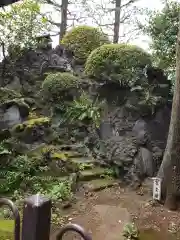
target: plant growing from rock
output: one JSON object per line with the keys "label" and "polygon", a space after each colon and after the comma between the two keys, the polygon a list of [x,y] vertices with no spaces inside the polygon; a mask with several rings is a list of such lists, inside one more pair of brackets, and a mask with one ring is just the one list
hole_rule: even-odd
{"label": "plant growing from rock", "polygon": [[83,92],[80,97],[76,100],[73,101],[68,108],[65,115],[65,119],[71,122],[76,121],[81,121],[85,123],[91,123],[96,127],[98,127],[100,123],[101,115],[102,110],[104,105],[104,102],[99,102],[98,98],[94,99],[96,100],[93,100],[84,92]]}
{"label": "plant growing from rock", "polygon": [[65,45],[65,47],[72,51],[73,51],[75,58],[76,59],[80,61],[84,62],[92,51],[97,48],[106,43],[106,44],[109,43],[108,37],[100,30],[98,28],[87,26],[79,26],[72,29],[68,32],[66,33],[61,42]]}
{"label": "plant growing from rock", "polygon": [[123,44],[106,44],[96,49],[91,53],[87,59],[85,66],[85,73],[89,76],[94,78],[97,80],[102,80],[118,82],[122,87],[126,86],[127,87],[131,86],[135,82],[139,76],[139,73],[141,73],[145,66],[151,65],[151,56],[142,49],[138,47],[133,45]]}
{"label": "plant growing from rock", "polygon": [[126,224],[123,230],[123,235],[126,240],[133,240],[138,239],[138,237],[139,233],[137,228],[134,223],[129,223],[127,224]]}

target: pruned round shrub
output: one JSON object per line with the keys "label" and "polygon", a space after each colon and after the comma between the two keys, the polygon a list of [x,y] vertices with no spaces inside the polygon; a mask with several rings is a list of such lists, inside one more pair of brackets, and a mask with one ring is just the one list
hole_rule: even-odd
{"label": "pruned round shrub", "polygon": [[93,77],[97,79],[104,79],[114,81],[119,81],[121,85],[128,85],[137,79],[139,75],[143,70],[145,66],[151,65],[151,56],[142,49],[136,46],[127,44],[106,44],[92,51],[87,60],[85,66],[85,72],[87,76]]}
{"label": "pruned round shrub", "polygon": [[48,99],[52,101],[56,101],[60,99],[61,99],[62,95],[63,97],[65,92],[66,95],[68,91],[69,90],[76,87],[77,86],[78,78],[70,73],[63,72],[65,73],[56,73],[48,74],[48,75],[45,79],[42,84],[43,96],[46,98],[44,99]]}
{"label": "pruned round shrub", "polygon": [[88,26],[78,26],[66,33],[61,42],[68,49],[74,52],[75,59],[84,62],[92,51],[97,48],[104,44],[110,43],[106,34],[105,34],[97,28]]}

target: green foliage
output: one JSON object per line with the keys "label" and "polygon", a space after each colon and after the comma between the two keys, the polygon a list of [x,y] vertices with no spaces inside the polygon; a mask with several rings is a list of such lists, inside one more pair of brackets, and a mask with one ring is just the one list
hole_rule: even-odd
{"label": "green foliage", "polygon": [[103,174],[100,176],[101,178],[112,179],[114,178],[116,174],[115,173],[114,169],[112,168],[107,168],[106,170],[105,168],[104,174]]}
{"label": "green foliage", "polygon": [[47,195],[54,201],[61,200],[68,200],[72,197],[72,193],[70,183],[68,181],[62,182],[61,182],[51,186],[53,187],[48,189],[50,190],[47,191]]}
{"label": "green foliage", "polygon": [[6,102],[7,101],[8,101],[20,98],[22,96],[13,90],[6,88],[0,88],[0,104],[2,104]]}
{"label": "green foliage", "polygon": [[95,166],[94,165],[93,163],[80,163],[79,166],[79,170],[82,171],[86,170],[87,169],[91,169]]}
{"label": "green foliage", "polygon": [[0,9],[0,45],[4,44],[5,50],[8,50],[11,55],[11,57],[16,58],[22,53],[22,50],[36,47],[37,43],[37,36],[50,28],[46,18],[40,15],[40,5],[34,0],[25,0],[20,3],[14,4],[8,7],[9,8]]}
{"label": "green foliage", "polygon": [[123,230],[123,236],[126,238],[124,239],[131,240],[138,239],[139,232],[137,228],[134,224],[135,223],[130,223],[126,224]]}
{"label": "green foliage", "polygon": [[73,101],[72,104],[68,107],[65,115],[65,119],[71,121],[82,121],[86,122],[87,121],[94,124],[97,128],[98,127],[100,123],[101,113],[103,108],[104,102],[99,102],[97,98],[93,101],[88,95],[83,92],[79,98],[79,99]]}
{"label": "green foliage", "polygon": [[97,79],[103,79],[112,81],[119,82],[121,86],[127,86],[131,85],[131,83],[135,81],[139,74],[139,70],[143,69],[147,65],[151,65],[151,59],[150,55],[140,48],[136,46],[132,45],[124,44],[108,44],[100,47],[94,50],[89,56],[86,62],[85,67],[85,73],[89,76],[93,77]]}
{"label": "green foliage", "polygon": [[1,167],[0,175],[0,179],[1,183],[0,188],[0,192],[3,193],[10,192],[16,189],[19,189],[20,186],[23,181],[25,183],[29,178],[31,176],[37,171],[38,171],[38,168],[37,168],[40,164],[39,159],[33,158],[27,158],[29,157],[25,155],[21,155],[21,156],[14,157],[9,163],[7,167],[7,165],[2,168]]}
{"label": "green foliage", "polygon": [[65,46],[67,48],[73,51],[74,54],[76,59],[83,61],[85,61],[91,52],[98,47],[106,43],[106,44],[109,43],[108,37],[102,32],[97,28],[88,26],[78,26],[67,32],[62,40],[62,42]]}
{"label": "green foliage", "polygon": [[[46,171],[45,167],[47,163],[41,158],[33,157],[29,157],[26,155],[22,155],[14,158],[5,168],[1,168],[0,175],[0,193],[8,193],[13,192],[17,194],[14,195],[14,199],[17,200],[23,192],[28,192],[32,194],[39,192],[48,196],[53,200],[69,200],[72,196],[71,185],[71,181],[61,181],[54,177],[50,177],[46,176],[36,177],[42,171]],[[17,193],[17,188],[19,192]],[[43,168],[44,165],[44,170]]]}
{"label": "green foliage", "polygon": [[71,89],[77,87],[78,80],[79,79],[70,73],[59,73],[61,72],[53,74],[48,74],[48,75],[42,84],[43,95],[45,99],[47,99],[54,102],[54,101],[56,102],[61,99],[65,92],[66,94],[69,89]]}
{"label": "green foliage", "polygon": [[149,13],[148,22],[145,26],[141,26],[144,32],[149,35],[152,39],[152,42],[151,47],[155,62],[157,66],[167,71],[171,78],[173,79],[176,77],[172,74],[175,70],[176,60],[176,47],[178,28],[179,21],[180,3],[176,2],[177,1],[168,0],[164,7],[161,11],[152,11]]}
{"label": "green foliage", "polygon": [[164,99],[160,96],[155,95],[154,92],[155,87],[156,86],[147,84],[147,85],[136,86],[131,88],[132,93],[134,91],[138,92],[139,96],[138,107],[142,110],[148,111],[149,110],[151,114],[154,114],[157,107],[157,106],[161,105],[164,101]]}

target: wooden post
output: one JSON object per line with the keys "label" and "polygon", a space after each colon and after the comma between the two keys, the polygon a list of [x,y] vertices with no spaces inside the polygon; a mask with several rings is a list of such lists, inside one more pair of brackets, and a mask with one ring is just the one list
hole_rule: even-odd
{"label": "wooden post", "polygon": [[25,200],[23,215],[22,232],[22,240],[49,240],[50,234],[51,214],[51,200],[48,199],[38,194],[32,196]]}

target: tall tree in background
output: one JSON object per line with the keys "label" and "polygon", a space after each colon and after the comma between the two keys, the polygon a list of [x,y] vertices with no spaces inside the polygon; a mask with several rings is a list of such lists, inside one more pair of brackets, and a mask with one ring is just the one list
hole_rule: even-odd
{"label": "tall tree in background", "polygon": [[128,41],[129,39],[133,39],[138,35],[135,35],[139,32],[137,27],[136,26],[136,18],[139,10],[135,5],[135,3],[139,1],[137,0],[103,0],[99,1],[93,0],[84,0],[83,3],[83,8],[85,9],[86,15],[89,17],[87,18],[92,20],[93,24],[99,27],[111,37],[112,37],[113,42],[116,43],[123,40]]}
{"label": "tall tree in background", "polygon": [[[61,39],[65,32],[65,24],[67,28],[77,25],[92,25],[96,26],[100,28],[111,37],[114,41],[116,43],[121,39],[125,37],[126,39],[135,37],[137,31],[140,31],[134,26],[132,30],[133,23],[135,23],[135,16],[138,11],[134,4],[139,0],[98,0],[100,1],[94,0],[72,0],[68,1],[64,0],[59,1],[57,0],[41,0],[41,2],[51,5],[53,8],[53,12],[50,13],[48,18],[50,23],[58,28],[58,33],[60,33],[60,37]],[[55,15],[55,11],[59,17],[61,14],[61,18],[59,22],[55,21],[55,18],[52,16]],[[128,29],[128,25],[132,27]],[[121,33],[119,32],[121,28]]]}
{"label": "tall tree in background", "polygon": [[62,0],[61,9],[61,16],[60,31],[60,40],[62,39],[66,32],[67,27],[68,13],[68,0]]}
{"label": "tall tree in background", "polygon": [[120,14],[121,10],[120,12],[121,8],[121,0],[116,0],[115,3],[115,17],[114,26],[114,30],[113,43],[118,43],[119,39],[120,22]]}
{"label": "tall tree in background", "polygon": [[175,210],[177,207],[177,199],[180,195],[180,17],[179,20],[179,31],[177,39],[176,58],[176,78],[174,92],[173,103],[172,108],[171,119],[167,144],[164,156],[158,175],[162,180],[162,196],[165,197],[165,202],[168,207],[172,210]]}

